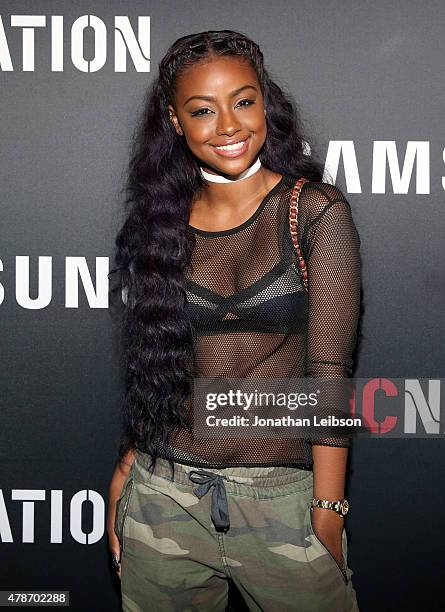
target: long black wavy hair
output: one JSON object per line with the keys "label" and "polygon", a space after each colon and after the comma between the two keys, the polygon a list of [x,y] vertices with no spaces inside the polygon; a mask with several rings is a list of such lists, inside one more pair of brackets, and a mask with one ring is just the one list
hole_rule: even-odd
{"label": "long black wavy hair", "polygon": [[[124,304],[120,324],[125,374],[125,394],[121,416],[122,431],[118,455],[121,460],[129,450],[139,449],[151,456],[150,469],[154,470],[157,457],[164,456],[174,430],[183,427],[192,430],[181,408],[192,391],[194,372],[193,329],[186,316],[185,272],[190,264],[195,238],[187,229],[192,198],[204,183],[199,171],[199,162],[189,149],[185,139],[177,134],[169,118],[168,104],[174,105],[176,79],[186,68],[211,56],[235,56],[250,62],[256,72],[267,111],[267,136],[260,153],[261,163],[274,172],[298,177],[304,176],[313,181],[322,181],[323,166],[303,132],[301,118],[292,99],[272,80],[264,66],[262,54],[258,45],[242,33],[222,29],[180,37],[169,49],[159,65],[159,73],[148,89],[143,110],[133,135],[125,192],[125,220],[116,238],[115,267],[110,273],[118,273],[119,281],[115,289]],[[172,470],[174,461],[167,456]]]}

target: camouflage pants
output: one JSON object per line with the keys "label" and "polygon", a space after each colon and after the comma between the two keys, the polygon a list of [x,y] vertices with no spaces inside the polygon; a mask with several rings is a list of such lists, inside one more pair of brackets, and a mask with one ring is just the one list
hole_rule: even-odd
{"label": "camouflage pants", "polygon": [[358,606],[351,578],[353,572],[347,565],[347,539],[345,529],[342,536],[343,569],[313,532],[309,507],[313,492],[313,472],[286,467],[205,469],[176,464],[174,481],[167,461],[160,459],[152,476],[147,472],[148,456],[138,451],[117,505],[115,529],[122,545],[121,566],[122,603],[124,612],[146,612],[154,610],[161,612],[222,612],[226,609],[228,596],[228,578],[233,580],[250,610],[272,612],[358,612]]}

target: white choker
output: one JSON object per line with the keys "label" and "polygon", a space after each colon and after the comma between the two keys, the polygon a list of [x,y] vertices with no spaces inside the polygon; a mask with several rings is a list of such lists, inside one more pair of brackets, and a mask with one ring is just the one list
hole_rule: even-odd
{"label": "white choker", "polygon": [[200,171],[203,178],[209,182],[220,183],[234,183],[249,177],[259,170],[262,165],[259,156],[256,161],[245,171],[236,179],[233,180],[225,178],[224,176],[217,174],[212,174],[207,172],[200,166]]}

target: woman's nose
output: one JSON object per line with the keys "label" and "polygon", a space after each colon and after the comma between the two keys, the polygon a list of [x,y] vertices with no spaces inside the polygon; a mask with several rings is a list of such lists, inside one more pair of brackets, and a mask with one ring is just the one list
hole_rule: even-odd
{"label": "woman's nose", "polygon": [[217,132],[219,135],[223,134],[231,136],[239,130],[241,126],[239,122],[235,116],[231,111],[225,111],[220,113],[218,120],[217,127]]}

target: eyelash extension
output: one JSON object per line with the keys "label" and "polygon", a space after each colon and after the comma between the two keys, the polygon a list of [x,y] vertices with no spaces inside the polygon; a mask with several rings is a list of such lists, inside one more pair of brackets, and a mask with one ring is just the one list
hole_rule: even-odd
{"label": "eyelash extension", "polygon": [[[200,117],[207,115],[209,113],[202,113],[201,111],[211,110],[207,108],[201,108],[196,111],[192,112],[191,115],[193,117],[197,116]],[[237,104],[241,104],[242,102],[246,102],[250,103],[246,105],[243,104],[242,107],[245,106],[249,106],[255,104],[255,101],[251,99],[243,99]]]}

